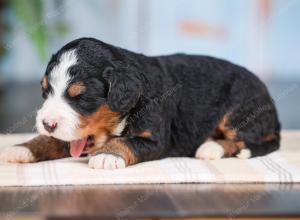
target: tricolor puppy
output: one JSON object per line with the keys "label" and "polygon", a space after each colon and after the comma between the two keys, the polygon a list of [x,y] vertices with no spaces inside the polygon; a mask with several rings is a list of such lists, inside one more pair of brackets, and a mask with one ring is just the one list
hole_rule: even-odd
{"label": "tricolor puppy", "polygon": [[149,57],[122,49],[91,38],[83,38],[68,43],[51,58],[41,83],[45,101],[37,114],[36,127],[40,135],[29,142],[8,148],[0,155],[1,161],[12,162],[36,162],[73,156],[90,155],[89,166],[93,168],[109,169],[120,168],[146,161],[170,157],[195,157],[201,159],[219,159],[223,157],[233,157],[246,158],[265,155],[279,148],[280,136],[280,126],[274,104],[264,84],[253,74],[244,68],[226,61],[206,56],[199,56],[180,54],[165,56]]}

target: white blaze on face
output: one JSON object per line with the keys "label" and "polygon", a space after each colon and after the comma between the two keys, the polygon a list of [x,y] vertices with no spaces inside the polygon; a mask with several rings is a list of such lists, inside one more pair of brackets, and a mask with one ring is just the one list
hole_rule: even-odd
{"label": "white blaze on face", "polygon": [[[49,74],[48,78],[52,91],[48,96],[40,110],[38,110],[37,115],[36,122],[36,126],[39,133],[45,135],[50,135],[56,138],[67,141],[75,140],[79,138],[77,133],[77,129],[79,124],[79,117],[78,113],[74,111],[65,99],[64,96],[71,78],[69,72],[70,67],[77,63],[76,50],[70,50],[61,55],[59,62],[52,70]],[[43,121],[47,123],[57,123],[56,129],[51,133],[45,130],[43,125]]]}

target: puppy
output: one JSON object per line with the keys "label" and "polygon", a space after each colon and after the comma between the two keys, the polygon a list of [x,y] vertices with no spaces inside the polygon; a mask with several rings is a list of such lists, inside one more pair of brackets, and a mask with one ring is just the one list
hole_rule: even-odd
{"label": "puppy", "polygon": [[29,142],[5,149],[0,156],[2,161],[25,163],[57,159],[72,156],[90,155],[89,164],[90,168],[108,169],[123,168],[137,163],[169,157],[196,157],[200,159],[219,159],[223,157],[232,157],[247,158],[264,155],[278,149],[280,144],[280,125],[273,101],[263,83],[253,74],[244,68],[223,60],[211,57],[180,54],[152,57],[128,51],[91,38],[81,38],[68,43],[51,58],[41,83],[44,102],[36,117],[36,126],[40,135]]}

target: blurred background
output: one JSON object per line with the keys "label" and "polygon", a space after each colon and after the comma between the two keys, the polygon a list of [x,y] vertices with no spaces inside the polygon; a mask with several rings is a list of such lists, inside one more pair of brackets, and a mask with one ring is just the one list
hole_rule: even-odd
{"label": "blurred background", "polygon": [[227,59],[235,63],[245,66],[259,76],[267,85],[277,105],[283,128],[288,129],[300,129],[300,0],[166,0],[25,0],[0,0],[0,133],[32,132],[34,125],[36,111],[42,103],[39,83],[49,59],[51,55],[67,42],[80,37],[94,37],[111,44],[149,55],[165,54],[179,52],[210,55]]}

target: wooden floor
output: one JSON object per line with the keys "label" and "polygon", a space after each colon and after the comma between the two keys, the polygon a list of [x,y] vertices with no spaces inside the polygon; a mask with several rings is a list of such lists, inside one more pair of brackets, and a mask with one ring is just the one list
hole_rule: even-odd
{"label": "wooden floor", "polygon": [[215,219],[222,218],[254,217],[265,218],[281,217],[285,219],[300,216],[300,184],[189,184],[161,184],[159,185],[115,185],[89,186],[37,187],[8,187],[0,188],[0,219],[98,219],[127,219],[134,218],[139,219],[143,218],[152,219],[185,218],[200,219],[208,217]]}

